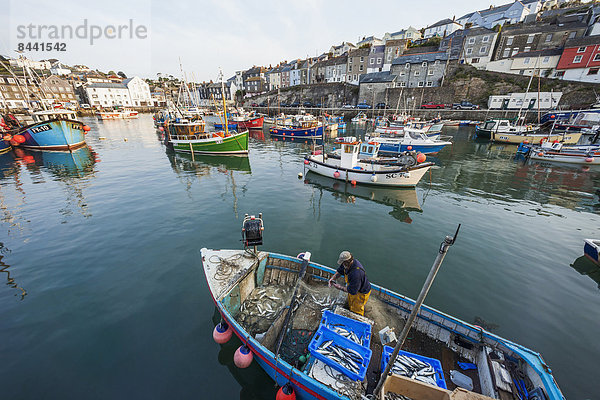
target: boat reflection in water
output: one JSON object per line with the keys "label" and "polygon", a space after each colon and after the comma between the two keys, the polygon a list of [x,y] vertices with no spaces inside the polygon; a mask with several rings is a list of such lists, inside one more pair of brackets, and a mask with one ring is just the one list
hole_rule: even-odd
{"label": "boat reflection in water", "polygon": [[9,249],[5,247],[4,243],[0,242],[0,272],[7,274],[6,278],[7,280],[6,285],[12,288],[16,289],[15,296],[20,296],[20,300],[23,300],[26,295],[27,295],[27,291],[16,283],[14,278],[11,277],[10,265],[6,264],[3,260],[5,254],[10,253]]}
{"label": "boat reflection in water", "polygon": [[217,171],[226,173],[230,171],[237,171],[251,173],[249,158],[247,156],[223,155],[194,155],[187,153],[176,153],[171,150],[167,150],[167,154],[173,170],[177,173],[193,173],[199,176],[209,175],[212,168],[216,168]]}
{"label": "boat reflection in water", "polygon": [[412,223],[409,212],[422,212],[415,188],[388,188],[376,186],[364,185],[354,185],[315,174],[311,172],[307,172],[304,182],[320,190],[324,190],[332,193],[335,198],[345,203],[355,203],[357,198],[368,200],[380,204],[390,206],[394,209],[388,214],[401,222]]}
{"label": "boat reflection in water", "polygon": [[596,282],[598,286],[598,289],[600,289],[600,267],[585,256],[585,255],[576,259],[570,266],[577,271],[580,275],[586,275]]}
{"label": "boat reflection in water", "polygon": [[47,151],[43,152],[35,151],[29,151],[22,149],[15,149],[15,154],[19,160],[23,161],[29,170],[35,169],[35,167],[41,167],[59,178],[77,177],[82,178],[94,172],[94,166],[99,160],[97,155],[88,145],[72,151]]}

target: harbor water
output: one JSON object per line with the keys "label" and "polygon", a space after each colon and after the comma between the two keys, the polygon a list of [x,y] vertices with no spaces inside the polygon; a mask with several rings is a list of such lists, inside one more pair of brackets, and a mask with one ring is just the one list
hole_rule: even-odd
{"label": "harbor water", "polygon": [[[310,250],[314,262],[333,266],[341,250],[350,250],[365,267],[371,281],[415,299],[444,238],[462,224],[459,238],[449,252],[425,303],[541,353],[568,399],[596,399],[600,394],[597,378],[600,355],[600,271],[582,261],[584,238],[600,238],[600,169],[529,163],[512,159],[517,147],[476,140],[473,127],[448,127],[443,130],[455,143],[430,159],[437,165],[413,190],[351,185],[311,174],[298,177],[311,144],[271,139],[266,131],[251,133],[249,157],[190,156],[171,153],[162,143],[149,114],[134,120],[111,121],[83,120],[92,128],[86,139],[89,146],[72,153],[17,152],[0,155],[0,270],[3,284],[0,288],[0,398],[7,399],[189,399],[275,399],[276,387],[256,363],[242,371],[232,364],[237,339],[222,346],[213,343],[212,330],[218,319],[203,275],[199,248],[241,248],[240,228],[244,213],[263,213],[265,222],[264,249],[290,255]],[[348,133],[363,134],[350,126]]]}

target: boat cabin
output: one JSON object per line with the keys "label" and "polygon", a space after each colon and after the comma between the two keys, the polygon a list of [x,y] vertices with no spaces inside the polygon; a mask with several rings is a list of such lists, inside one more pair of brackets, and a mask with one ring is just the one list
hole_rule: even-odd
{"label": "boat cabin", "polygon": [[341,145],[341,151],[340,155],[341,159],[340,163],[340,167],[343,168],[351,169],[357,166],[359,157],[359,151],[360,143],[356,137],[338,137],[335,143]]}
{"label": "boat cabin", "polygon": [[76,116],[75,112],[69,110],[63,109],[54,109],[56,110],[51,110],[34,112],[32,116],[34,123],[38,123],[43,122],[54,120],[76,120]]}
{"label": "boat cabin", "polygon": [[361,159],[369,158],[373,158],[377,157],[379,151],[380,145],[380,143],[369,141],[371,142],[364,142],[360,144],[360,148],[358,157]]}

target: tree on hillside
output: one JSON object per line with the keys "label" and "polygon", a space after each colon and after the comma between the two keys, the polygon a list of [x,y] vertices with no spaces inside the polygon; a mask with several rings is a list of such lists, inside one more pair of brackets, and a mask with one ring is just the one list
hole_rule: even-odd
{"label": "tree on hillside", "polygon": [[121,71],[120,71],[116,74],[119,76],[123,78],[123,79],[127,79],[127,76]]}

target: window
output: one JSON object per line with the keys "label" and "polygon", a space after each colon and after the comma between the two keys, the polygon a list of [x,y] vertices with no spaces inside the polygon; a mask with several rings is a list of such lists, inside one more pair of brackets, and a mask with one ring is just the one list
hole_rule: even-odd
{"label": "window", "polygon": [[600,53],[596,54],[593,60],[594,61],[600,61]]}
{"label": "window", "polygon": [[362,65],[359,66],[359,71],[363,72],[362,71],[364,70],[364,66]]}
{"label": "window", "polygon": [[547,63],[549,62],[550,58],[551,57],[547,56],[543,58],[542,63],[546,64]]}
{"label": "window", "polygon": [[405,69],[409,69],[410,67],[410,63],[406,63],[405,65]]}
{"label": "window", "polygon": [[481,53],[479,54],[486,54],[487,52],[487,46],[482,46],[484,47],[481,47],[479,52]]}
{"label": "window", "polygon": [[400,72],[399,75],[401,77],[405,76],[406,75],[405,72]]}
{"label": "window", "polygon": [[535,35],[533,33],[532,35],[528,35],[527,42],[527,44],[529,44],[533,43]]}
{"label": "window", "polygon": [[348,68],[348,72],[352,72],[352,67],[351,64]]}
{"label": "window", "polygon": [[530,58],[528,57],[526,57],[523,62],[525,64],[529,64],[530,62]]}
{"label": "window", "polygon": [[503,53],[503,57],[509,57],[510,55],[511,48],[510,50],[510,48],[506,48]]}
{"label": "window", "polygon": [[350,57],[349,60],[350,65],[351,64],[353,60],[353,57]]}
{"label": "window", "polygon": [[428,81],[426,85],[428,87],[432,87],[433,86],[433,82],[429,81]]}
{"label": "window", "polygon": [[485,43],[489,42],[489,36],[485,36],[482,38],[482,42]]}
{"label": "window", "polygon": [[434,75],[434,71],[430,69],[429,71],[428,69],[427,75],[431,76]]}
{"label": "window", "polygon": [[406,82],[400,82],[400,87],[406,87]]}
{"label": "window", "polygon": [[576,36],[577,32],[575,31],[571,32],[570,31],[568,38],[568,39],[572,39],[576,38]]}
{"label": "window", "polygon": [[472,53],[472,50],[474,49],[471,48],[467,48],[466,50],[466,54],[469,55],[473,54]]}
{"label": "window", "polygon": [[381,56],[380,58],[379,56],[376,61],[378,63],[376,64],[381,64],[382,60]]}
{"label": "window", "polygon": [[514,37],[510,36],[512,37],[508,37],[506,41],[506,45],[512,45]]}
{"label": "window", "polygon": [[555,77],[563,77],[565,73],[565,71],[558,71],[555,73]]}
{"label": "window", "polygon": [[418,71],[414,71],[414,76],[420,76],[420,71],[416,70]]}
{"label": "window", "polygon": [[372,66],[375,62],[375,59],[371,58],[369,61],[369,62]]}
{"label": "window", "polygon": [[553,35],[554,34],[550,33],[546,35],[545,42],[550,42],[552,39]]}
{"label": "window", "polygon": [[579,53],[584,53],[586,51],[586,47],[579,47],[577,51]]}
{"label": "window", "polygon": [[527,46],[528,47],[525,47],[523,51],[526,53],[527,52],[531,51],[531,47]]}
{"label": "window", "polygon": [[418,87],[424,87],[424,82],[423,81],[419,81],[418,83]]}
{"label": "window", "polygon": [[514,48],[512,51],[511,55],[513,56],[517,54],[519,51],[519,49],[518,48]]}
{"label": "window", "polygon": [[599,70],[600,70],[600,68],[590,68],[588,71],[587,75],[597,75]]}
{"label": "window", "polygon": [[361,56],[360,58],[360,62],[364,62],[364,56]]}
{"label": "window", "polygon": [[427,62],[422,62],[422,67],[426,68],[427,66]]}
{"label": "window", "polygon": [[479,60],[481,59],[477,58],[473,58],[471,61],[471,63],[479,63]]}
{"label": "window", "polygon": [[580,63],[582,60],[582,56],[580,55],[578,55],[574,57],[573,63]]}
{"label": "window", "polygon": [[473,44],[475,43],[475,39],[476,38],[472,37],[468,39],[468,44]]}

